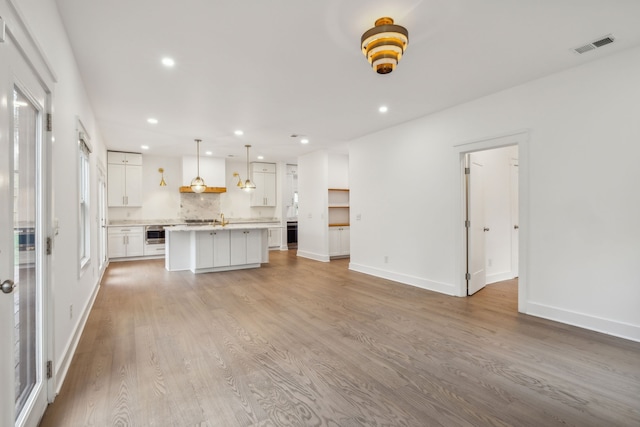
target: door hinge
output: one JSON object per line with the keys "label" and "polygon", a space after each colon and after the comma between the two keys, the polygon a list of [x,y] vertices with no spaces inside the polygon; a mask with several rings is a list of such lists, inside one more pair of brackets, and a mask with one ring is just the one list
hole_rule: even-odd
{"label": "door hinge", "polygon": [[464,226],[465,224],[465,228],[470,228],[470,221],[468,220],[466,220]]}
{"label": "door hinge", "polygon": [[466,174],[464,175],[470,175],[470,169],[469,167],[465,167],[464,173]]}
{"label": "door hinge", "polygon": [[51,237],[47,237],[46,242],[46,253],[47,255],[51,255],[52,253],[52,239]]}
{"label": "door hinge", "polygon": [[46,118],[46,130],[50,132],[52,131],[52,115],[51,113],[47,113]]}
{"label": "door hinge", "polygon": [[53,374],[53,372],[52,361],[48,360],[46,366],[46,371],[47,379],[48,379],[52,378]]}
{"label": "door hinge", "polygon": [[471,281],[471,275],[470,273],[466,273],[465,278],[465,280],[469,281],[470,279]]}

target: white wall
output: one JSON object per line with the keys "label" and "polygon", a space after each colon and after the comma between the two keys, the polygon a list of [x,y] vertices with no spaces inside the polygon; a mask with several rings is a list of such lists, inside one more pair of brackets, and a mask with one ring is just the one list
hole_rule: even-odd
{"label": "white wall", "polygon": [[321,261],[329,261],[328,250],[328,225],[327,221],[328,179],[328,154],[326,150],[319,150],[298,158],[298,179],[299,201],[298,228],[298,256],[309,258]]}
{"label": "white wall", "polygon": [[[640,69],[640,49],[636,48],[476,100],[354,141],[350,146],[350,174],[352,215],[362,213],[362,220],[352,223],[351,268],[451,294],[458,294],[461,273],[457,254],[461,202],[456,145],[523,129],[531,130],[527,153],[519,152],[520,162],[526,155],[529,166],[529,199],[521,202],[521,214],[529,217],[528,258],[519,260],[527,265],[527,293],[524,297],[525,312],[640,341],[640,220],[640,194],[637,190],[640,174],[636,163],[640,153],[640,123],[637,119]],[[399,179],[420,183],[415,185],[398,186]]]}
{"label": "white wall", "polygon": [[[172,220],[181,218],[180,207],[180,197],[179,188],[182,184],[182,160],[178,157],[169,157],[148,155],[143,153],[142,178],[142,207],[116,207],[108,209],[108,217],[110,222],[126,220]],[[164,175],[167,186],[163,187],[159,186],[161,175],[158,171],[159,167],[164,169]]]}
{"label": "white wall", "polygon": [[328,160],[328,188],[347,189],[349,188],[349,157],[345,154],[330,153]]}

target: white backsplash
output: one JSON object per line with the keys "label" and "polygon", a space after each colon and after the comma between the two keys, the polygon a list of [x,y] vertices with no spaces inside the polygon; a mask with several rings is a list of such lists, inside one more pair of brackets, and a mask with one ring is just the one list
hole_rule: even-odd
{"label": "white backsplash", "polygon": [[218,217],[220,213],[220,195],[216,193],[204,193],[200,194],[194,193],[180,193],[180,216],[184,219],[213,219]]}

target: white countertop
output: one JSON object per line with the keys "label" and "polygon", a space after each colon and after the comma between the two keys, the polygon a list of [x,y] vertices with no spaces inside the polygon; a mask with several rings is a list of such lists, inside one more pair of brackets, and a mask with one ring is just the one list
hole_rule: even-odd
{"label": "white countertop", "polygon": [[212,230],[235,230],[260,229],[264,229],[271,228],[272,225],[265,223],[230,223],[224,226],[217,224],[218,225],[202,224],[192,225],[180,224],[182,225],[165,226],[165,231],[189,231]]}
{"label": "white countertop", "polygon": [[[159,220],[127,220],[113,221],[108,224],[108,227],[140,226],[155,225],[164,225],[165,227],[176,226],[186,226],[187,223],[185,219],[161,219]],[[228,218],[229,223],[226,227],[233,224],[265,224],[270,226],[268,227],[275,227],[282,226],[281,220],[273,218]],[[188,228],[193,228],[199,226],[208,226],[204,224],[199,224],[197,225],[189,225]]]}

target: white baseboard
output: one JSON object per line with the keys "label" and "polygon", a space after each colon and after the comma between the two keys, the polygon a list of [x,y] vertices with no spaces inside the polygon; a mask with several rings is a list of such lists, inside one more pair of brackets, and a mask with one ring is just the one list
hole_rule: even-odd
{"label": "white baseboard", "polygon": [[63,383],[78,345],[81,336],[96,298],[99,290],[104,269],[96,284],[87,304],[82,312],[81,317],[72,336],[67,345],[62,357],[55,367],[55,394],[58,395]]}
{"label": "white baseboard", "polygon": [[324,262],[329,262],[330,260],[329,256],[327,255],[318,254],[310,252],[298,250],[297,252],[297,256],[314,260]]}
{"label": "white baseboard", "polygon": [[640,326],[621,322],[609,319],[601,318],[560,308],[531,302],[527,302],[527,314],[583,328],[626,339],[633,341],[640,342]]}
{"label": "white baseboard", "polygon": [[486,284],[490,284],[495,283],[502,281],[513,279],[514,277],[510,270],[505,272],[496,273],[489,275],[486,276]]}
{"label": "white baseboard", "polygon": [[375,268],[354,263],[349,263],[349,269],[355,271],[386,279],[413,286],[420,288],[453,296],[457,295],[457,289],[453,284],[441,283],[422,278],[394,272]]}

